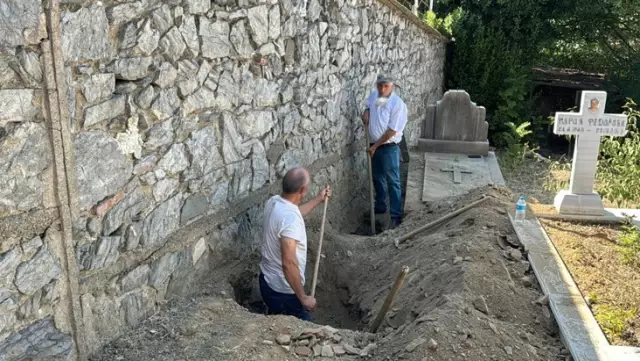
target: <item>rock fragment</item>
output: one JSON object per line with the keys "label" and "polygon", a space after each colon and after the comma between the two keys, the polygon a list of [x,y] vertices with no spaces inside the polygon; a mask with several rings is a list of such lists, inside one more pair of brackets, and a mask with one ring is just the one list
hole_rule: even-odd
{"label": "rock fragment", "polygon": [[362,350],[359,349],[349,344],[346,344],[346,343],[342,345],[344,349],[348,355],[360,355],[362,351]]}
{"label": "rock fragment", "polygon": [[321,356],[324,357],[333,357],[334,355],[334,353],[331,345],[324,345],[323,347],[322,345]]}
{"label": "rock fragment", "polygon": [[294,349],[294,352],[298,355],[303,357],[307,357],[311,356],[312,352],[312,351],[309,347],[305,346],[299,346]]}
{"label": "rock fragment", "polygon": [[368,345],[360,352],[360,356],[364,356],[362,357],[368,356],[377,348],[377,344],[375,343],[371,343]]}
{"label": "rock fragment", "polygon": [[291,341],[291,336],[286,334],[281,334],[276,337],[276,342],[280,345],[289,345]]}
{"label": "rock fragment", "polygon": [[504,349],[505,353],[510,356],[513,355],[513,348],[510,346],[505,346]]}
{"label": "rock fragment", "polygon": [[523,256],[521,252],[517,249],[511,249],[508,253],[509,257],[514,260],[516,261],[520,261],[521,260]]}
{"label": "rock fragment", "polygon": [[486,314],[489,314],[488,306],[484,297],[480,296],[481,297],[476,298],[473,302],[474,307],[479,311]]}
{"label": "rock fragment", "polygon": [[409,343],[405,348],[405,351],[408,352],[412,352],[418,347],[428,341],[424,338],[417,338]]}
{"label": "rock fragment", "polygon": [[548,295],[543,295],[534,301],[535,304],[541,305],[545,306],[549,304],[549,299]]}

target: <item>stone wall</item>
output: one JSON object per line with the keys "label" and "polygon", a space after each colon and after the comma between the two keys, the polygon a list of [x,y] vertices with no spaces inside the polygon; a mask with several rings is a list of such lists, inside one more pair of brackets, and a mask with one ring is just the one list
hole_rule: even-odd
{"label": "stone wall", "polygon": [[337,186],[329,220],[339,225],[360,201],[366,175],[361,126],[357,114],[379,71],[399,78],[400,91],[409,107],[410,119],[406,134],[410,144],[416,144],[426,103],[441,97],[445,39],[401,10],[392,2],[328,0],[171,0],[107,1],[61,0],[0,0],[0,361],[28,358],[33,360],[82,359],[126,328],[135,326],[171,296],[191,293],[194,284],[226,259],[241,259],[258,251],[262,203],[279,189],[279,179],[290,166],[309,166],[313,175],[313,194],[326,182]]}

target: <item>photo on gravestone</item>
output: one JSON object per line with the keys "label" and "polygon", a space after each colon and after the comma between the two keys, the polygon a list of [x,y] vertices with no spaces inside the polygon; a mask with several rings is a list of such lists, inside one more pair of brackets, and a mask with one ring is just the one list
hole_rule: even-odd
{"label": "photo on gravestone", "polygon": [[594,191],[594,184],[601,140],[602,136],[612,136],[621,137],[627,134],[627,116],[623,114],[605,114],[604,110],[606,105],[607,93],[603,91],[584,91],[582,94],[579,112],[575,113],[559,112],[555,114],[554,133],[558,135],[572,135],[576,138],[569,189],[560,192],[555,196],[554,205],[559,214],[576,215],[586,215],[601,216],[605,214],[604,206],[600,195]]}

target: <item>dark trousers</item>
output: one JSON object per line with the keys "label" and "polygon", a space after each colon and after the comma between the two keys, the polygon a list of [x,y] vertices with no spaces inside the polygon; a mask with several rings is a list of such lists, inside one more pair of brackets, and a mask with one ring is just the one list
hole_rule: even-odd
{"label": "dark trousers", "polygon": [[311,321],[311,315],[303,306],[295,294],[285,294],[277,292],[270,288],[263,275],[261,272],[259,279],[260,290],[263,300],[267,306],[267,314],[272,315],[287,315],[294,316],[302,320]]}
{"label": "dark trousers", "polygon": [[402,219],[402,191],[400,175],[400,147],[396,144],[385,144],[377,149],[372,159],[372,175],[375,192],[375,213],[387,213],[387,195],[389,199],[389,209],[392,222],[399,224]]}

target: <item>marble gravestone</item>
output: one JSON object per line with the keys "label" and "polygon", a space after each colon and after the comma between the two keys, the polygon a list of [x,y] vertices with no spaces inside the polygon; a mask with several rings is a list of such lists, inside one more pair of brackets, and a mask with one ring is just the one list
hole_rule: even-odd
{"label": "marble gravestone", "polygon": [[474,189],[485,186],[489,184],[505,185],[497,160],[494,153],[490,151],[487,157],[471,157],[467,155],[460,154],[424,153],[425,164],[423,173],[422,190],[422,195],[421,200],[424,202],[431,202],[462,195]]}
{"label": "marble gravestone", "polygon": [[627,132],[627,116],[623,114],[604,114],[607,95],[605,91],[584,91],[582,94],[580,111],[576,113],[556,113],[554,128],[554,133],[560,135],[575,135],[576,139],[569,190],[563,190],[556,195],[554,205],[559,214],[576,215],[603,216],[605,211],[601,196],[593,190],[599,152],[600,140],[602,136],[624,136]]}
{"label": "marble gravestone", "polygon": [[436,104],[427,106],[427,113],[422,125],[422,134],[418,146],[421,151],[437,153],[454,153],[458,154],[487,156],[489,151],[488,132],[488,124],[485,120],[486,109],[472,102],[468,93],[462,90],[448,90]]}

